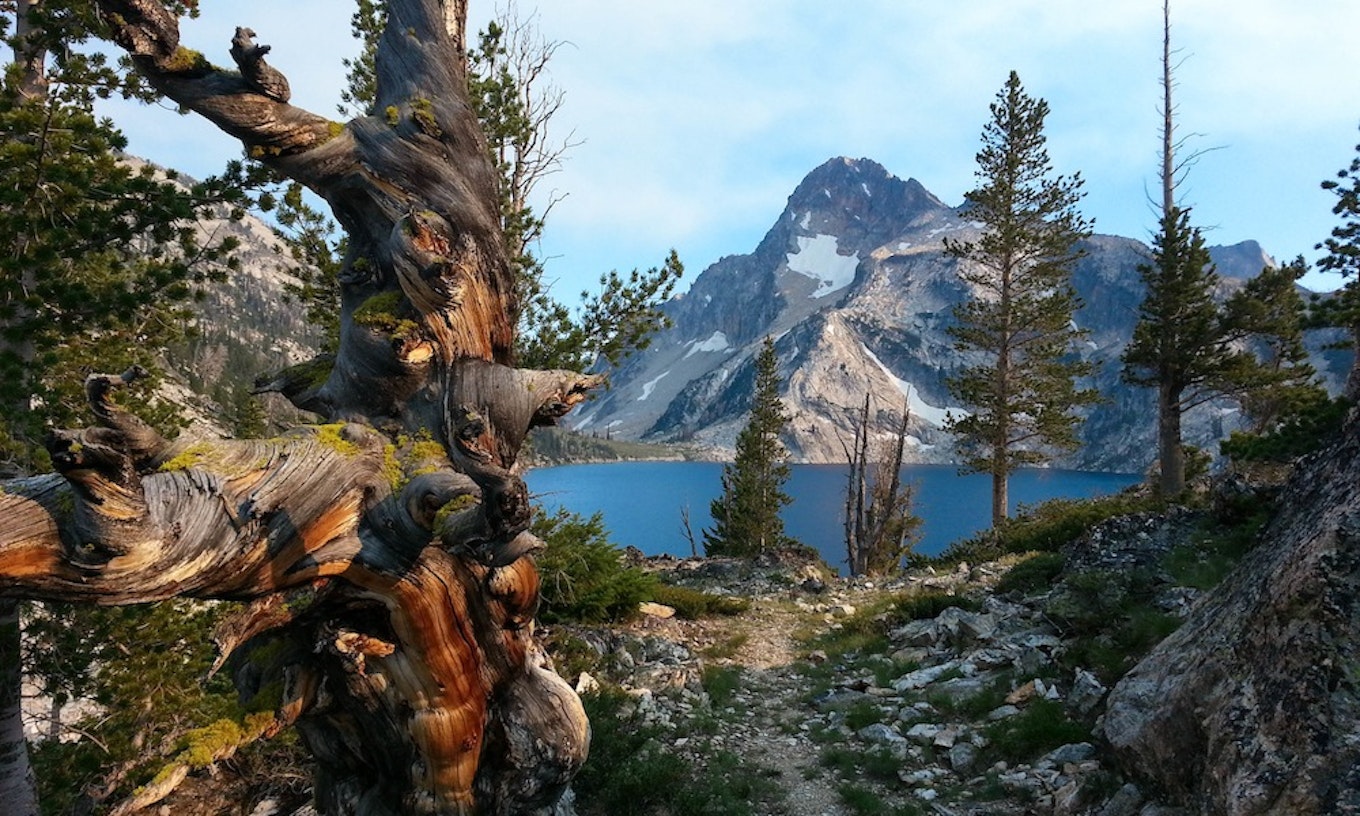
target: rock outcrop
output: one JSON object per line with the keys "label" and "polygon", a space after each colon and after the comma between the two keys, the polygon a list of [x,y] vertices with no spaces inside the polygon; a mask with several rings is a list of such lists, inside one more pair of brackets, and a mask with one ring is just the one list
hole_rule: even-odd
{"label": "rock outcrop", "polygon": [[1353,417],[1341,442],[1298,466],[1280,501],[1281,512],[1263,534],[1262,542],[1212,594],[1199,604],[1181,628],[1163,642],[1113,689],[1107,703],[1102,732],[1126,769],[1180,803],[1200,813],[1238,816],[1360,813],[1360,490],[1360,418]]}
{"label": "rock outcrop", "polygon": [[[720,258],[695,279],[690,290],[666,305],[674,325],[611,374],[612,389],[568,420],[580,432],[619,439],[690,443],[729,451],[744,421],[754,380],[753,357],[765,335],[775,337],[785,406],[793,417],[785,440],[795,460],[812,463],[840,462],[866,392],[874,395],[873,433],[887,440],[896,431],[896,413],[905,402],[912,408],[906,457],[911,462],[957,462],[953,439],[941,430],[948,414],[966,411],[950,396],[946,377],[984,358],[958,350],[949,332],[953,307],[970,295],[943,240],[976,240],[980,226],[965,209],[947,206],[915,180],[898,178],[872,160],[836,158],[813,170],[790,196],[786,207],[754,252]],[[1138,266],[1150,260],[1147,246],[1130,238],[1098,234],[1081,243],[1085,255],[1074,268],[1073,283],[1084,303],[1074,321],[1090,333],[1079,354],[1102,367],[1091,384],[1109,399],[1089,411],[1080,451],[1061,464],[1089,469],[1131,471],[1147,466],[1154,452],[1153,393],[1121,382],[1119,359],[1132,334],[1143,292]],[[1222,279],[1218,294],[1225,297],[1273,261],[1255,241],[1210,249]],[[1240,418],[1233,404],[1202,405],[1185,418],[1186,441],[1201,446],[1225,436]],[[1332,389],[1340,388],[1350,364],[1346,353],[1317,351],[1313,361]],[[1316,349],[1328,342],[1319,335],[1309,342]]]}

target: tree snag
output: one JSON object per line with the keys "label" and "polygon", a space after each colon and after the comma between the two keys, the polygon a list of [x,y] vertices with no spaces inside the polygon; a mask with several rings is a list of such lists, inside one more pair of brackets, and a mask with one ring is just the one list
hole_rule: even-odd
{"label": "tree snag", "polygon": [[526,489],[513,467],[529,428],[552,423],[582,400],[599,378],[565,371],[522,371],[511,367],[515,284],[499,228],[494,169],[467,98],[463,47],[466,6],[461,0],[391,0],[377,58],[377,114],[341,124],[289,105],[286,78],[262,59],[267,50],[243,27],[230,45],[240,72],[218,68],[179,44],[178,19],[158,0],[99,0],[112,37],[159,92],[240,139],[249,154],[326,199],[349,238],[343,270],[339,352],[267,379],[261,389],[277,390],[328,422],[266,440],[167,441],[118,406],[115,393],[139,373],[92,376],[86,385],[97,427],[54,433],[47,443],[58,473],[6,482],[0,497],[0,602],[20,598],[112,604],[140,603],[180,596],[250,602],[217,632],[222,658],[244,696],[270,700],[275,717],[266,734],[294,724],[316,759],[315,802],[326,814],[529,814],[550,812],[586,755],[590,730],[576,694],[551,671],[532,634],[538,591]]}

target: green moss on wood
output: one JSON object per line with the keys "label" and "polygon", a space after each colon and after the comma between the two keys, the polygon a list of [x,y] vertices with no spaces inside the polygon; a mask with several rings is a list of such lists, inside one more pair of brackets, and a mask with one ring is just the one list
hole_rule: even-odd
{"label": "green moss on wood", "polygon": [[472,494],[461,494],[443,505],[436,513],[433,524],[434,530],[439,530],[450,516],[467,510],[480,504],[480,500]]}
{"label": "green moss on wood", "polygon": [[423,97],[417,97],[411,101],[412,117],[420,129],[428,135],[438,138],[442,135],[442,131],[439,127],[434,112],[433,104],[430,99]]}
{"label": "green moss on wood", "polygon": [[160,66],[166,73],[202,73],[212,70],[212,66],[202,53],[195,50],[181,46]]}
{"label": "green moss on wood", "polygon": [[394,105],[390,105],[385,108],[385,114],[386,120],[389,126],[396,127],[400,121],[400,113],[398,107]]}
{"label": "green moss on wood", "polygon": [[195,443],[174,457],[161,464],[159,468],[160,472],[171,472],[201,467],[213,452],[212,446],[206,443]]}
{"label": "green moss on wood", "polygon": [[356,308],[352,316],[354,323],[363,327],[400,337],[411,337],[418,329],[416,322],[400,316],[399,311],[404,301],[402,293],[398,291],[389,291],[373,295]]}
{"label": "green moss on wood", "polygon": [[346,456],[357,456],[362,453],[361,449],[353,442],[344,438],[341,433],[346,423],[335,423],[316,427],[316,438],[319,443]]}

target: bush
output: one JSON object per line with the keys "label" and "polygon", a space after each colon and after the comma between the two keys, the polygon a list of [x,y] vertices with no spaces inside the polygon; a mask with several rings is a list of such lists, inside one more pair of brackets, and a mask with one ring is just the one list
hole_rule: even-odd
{"label": "bush", "polygon": [[782,796],[778,786],[760,770],[729,751],[717,750],[707,754],[702,769],[667,747],[676,734],[663,732],[659,727],[642,725],[625,713],[631,703],[627,695],[614,689],[582,697],[593,730],[590,757],[573,783],[577,796],[577,811],[584,816],[625,813],[640,816],[753,816],[759,804],[764,812]]}
{"label": "bush", "polygon": [[1044,753],[1066,744],[1089,740],[1091,735],[1087,728],[1068,719],[1060,702],[1040,699],[1032,701],[1021,713],[989,726],[986,731],[989,742],[989,749],[995,757],[1012,763],[1032,761]]}
{"label": "bush", "polygon": [[1035,553],[1014,565],[995,585],[994,591],[998,596],[1015,591],[1026,595],[1050,588],[1063,570],[1064,558],[1060,553]]}
{"label": "bush", "polygon": [[1237,462],[1288,462],[1319,449],[1337,436],[1352,404],[1343,397],[1333,399],[1323,399],[1303,409],[1276,428],[1261,434],[1235,432],[1219,446],[1222,454]]}
{"label": "bush", "polygon": [[689,620],[694,620],[715,615],[731,616],[740,614],[750,609],[750,602],[743,598],[717,595],[685,587],[661,583],[657,583],[652,590],[651,597],[655,602],[675,608],[677,617]]}
{"label": "bush", "polygon": [[895,600],[888,612],[888,622],[890,626],[900,625],[909,621],[935,618],[947,608],[956,607],[971,612],[980,612],[983,606],[981,598],[973,595],[958,595],[937,591],[911,592]]}
{"label": "bush", "polygon": [[653,597],[658,584],[655,577],[623,563],[620,551],[608,540],[601,515],[596,514],[588,518],[560,509],[553,515],[537,514],[531,531],[545,542],[546,548],[538,557],[537,562],[542,581],[540,618],[546,622],[565,622],[599,623],[625,620],[635,615],[640,603]]}
{"label": "bush", "polygon": [[1162,508],[1160,500],[1130,491],[1125,491],[1115,495],[1088,499],[1056,499],[1031,506],[1022,506],[1017,517],[1004,520],[1001,524],[970,539],[954,543],[937,559],[937,563],[945,565],[966,561],[987,561],[997,559],[1004,555],[1031,552],[1055,552],[1109,518]]}

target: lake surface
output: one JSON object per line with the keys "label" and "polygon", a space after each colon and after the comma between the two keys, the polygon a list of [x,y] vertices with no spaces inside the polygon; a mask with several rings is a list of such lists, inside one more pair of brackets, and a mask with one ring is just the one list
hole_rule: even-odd
{"label": "lake surface", "polygon": [[[712,524],[708,506],[721,492],[722,463],[698,462],[629,462],[619,463],[572,465],[531,470],[525,477],[530,492],[549,510],[560,507],[585,515],[601,512],[612,539],[619,547],[635,546],[647,555],[690,556],[690,546],[682,527],[682,512],[687,508],[697,547],[702,555],[702,530]],[[987,474],[960,475],[953,465],[910,465],[904,468],[904,480],[916,485],[915,512],[923,518],[922,537],[916,551],[929,555],[938,554],[953,542],[970,536],[990,525],[991,481]],[[830,565],[843,565],[845,560],[843,522],[847,467],[840,465],[794,465],[785,491],[794,499],[783,511],[786,533],[819,550]],[[1059,497],[1083,498],[1114,493],[1140,480],[1138,475],[1040,469],[1018,470],[1010,479],[1011,508]]]}

